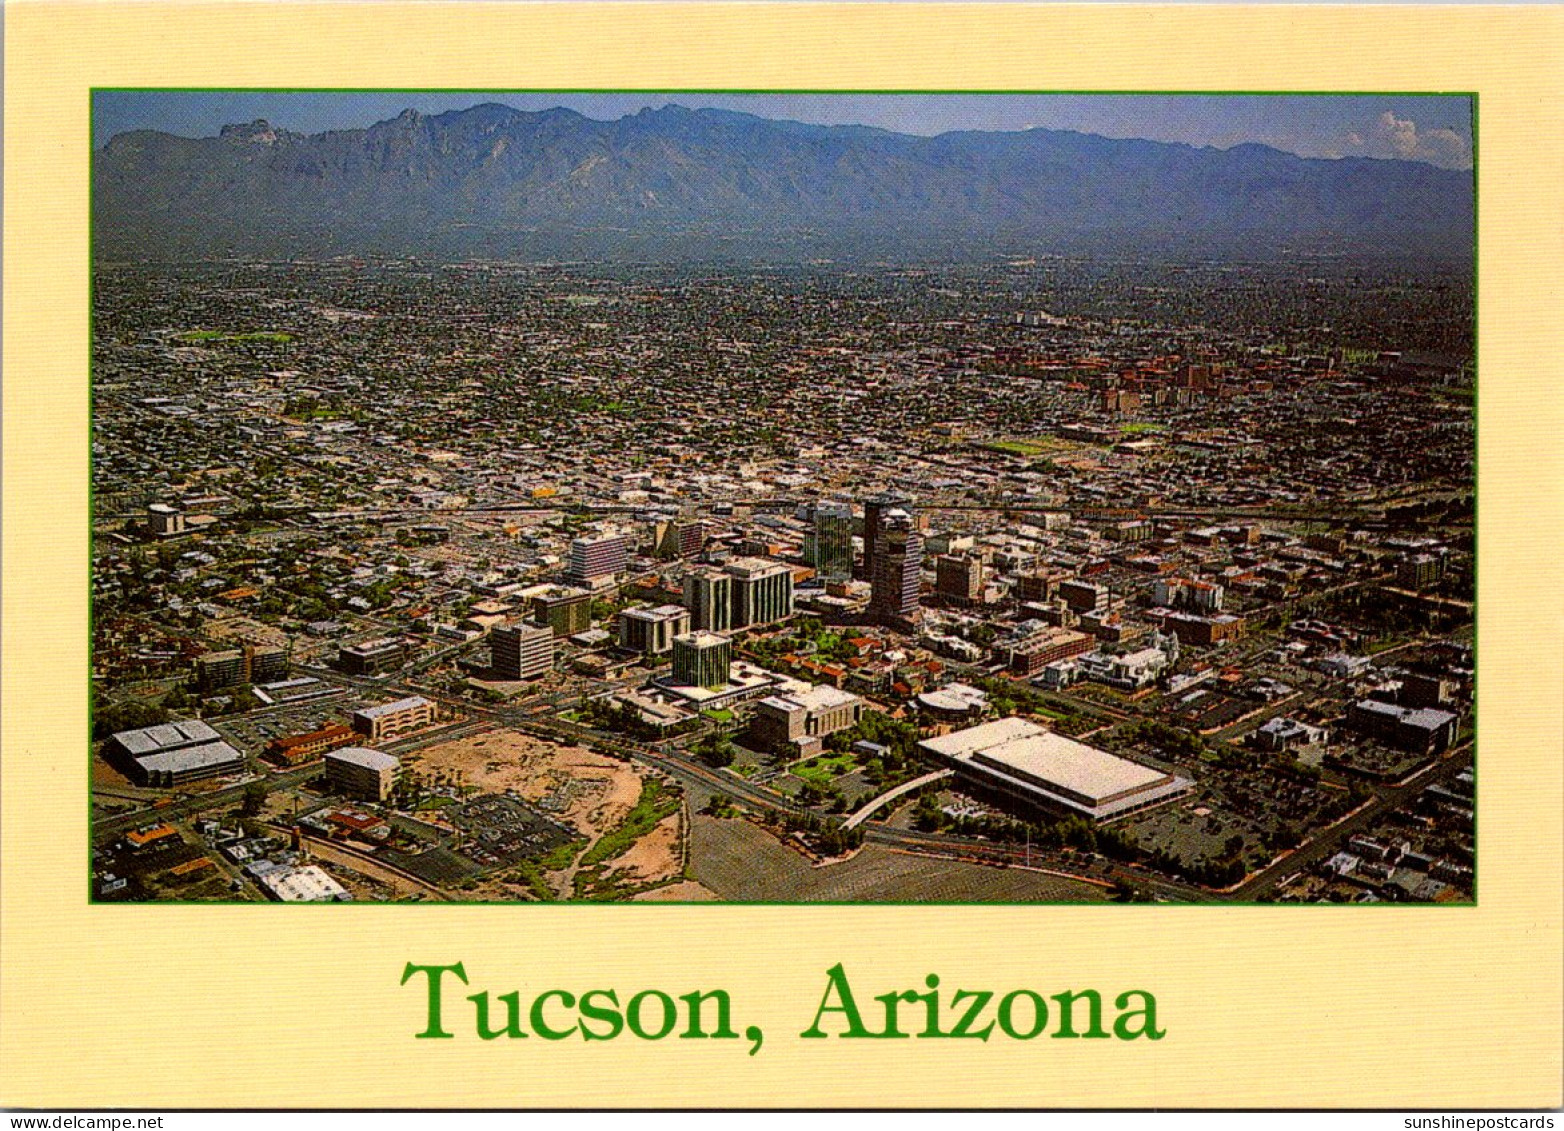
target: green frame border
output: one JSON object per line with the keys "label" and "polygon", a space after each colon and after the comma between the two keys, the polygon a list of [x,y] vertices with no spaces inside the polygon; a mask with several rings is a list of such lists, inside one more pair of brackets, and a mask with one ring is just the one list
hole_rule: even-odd
{"label": "green frame border", "polygon": [[[1309,97],[1467,98],[1470,104],[1472,160],[1472,235],[1471,274],[1473,399],[1472,404],[1473,596],[1473,727],[1472,769],[1476,774],[1482,734],[1477,716],[1480,705],[1480,453],[1481,353],[1480,330],[1480,96],[1477,91],[1313,90],[1044,89],[929,89],[867,90],[854,88],[564,87],[368,87],[94,86],[88,88],[88,354],[87,361],[88,439],[87,451],[88,531],[87,556],[87,744],[89,775],[87,794],[87,901],[89,906],[282,907],[291,905],[243,900],[177,901],[119,901],[95,899],[92,888],[93,816],[91,777],[94,618],[93,523],[96,512],[92,466],[97,276],[94,185],[98,148],[92,140],[96,96],[101,93],[375,94],[422,93],[483,96],[511,94],[871,96],[875,97],[1024,96]],[[1481,775],[1477,774],[1472,797],[1474,860],[1471,900],[1446,905],[1381,901],[1368,904],[1303,903],[1299,904],[1213,899],[1191,903],[1120,904],[1114,901],[860,901],[838,900],[780,901],[715,900],[711,901],[562,900],[553,902],[480,900],[381,902],[355,900],[329,906],[405,907],[670,907],[674,908],[777,907],[923,907],[960,908],[1125,907],[1264,908],[1287,912],[1327,907],[1436,909],[1457,910],[1478,908],[1481,859],[1479,836]]]}

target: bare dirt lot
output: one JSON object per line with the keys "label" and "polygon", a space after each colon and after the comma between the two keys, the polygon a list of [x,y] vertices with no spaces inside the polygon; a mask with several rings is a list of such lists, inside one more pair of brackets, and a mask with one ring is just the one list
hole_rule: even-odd
{"label": "bare dirt lot", "polygon": [[671,874],[670,864],[676,869],[679,856],[679,836],[680,816],[675,814],[658,823],[648,835],[640,839],[626,852],[611,862],[607,874],[619,877],[628,882],[641,882],[665,878]]}
{"label": "bare dirt lot", "polygon": [[871,844],[843,863],[819,867],[748,821],[696,816],[692,830],[690,875],[721,899],[731,901],[800,902],[834,901],[853,902],[1091,902],[1105,900],[1107,891],[1094,885],[1022,869],[1005,869],[895,851]]}
{"label": "bare dirt lot", "polygon": [[[499,730],[435,745],[421,751],[414,770],[427,777],[439,772],[458,772],[466,784],[494,793],[512,790],[576,829],[584,838],[581,848],[619,827],[639,801],[645,781],[635,767],[575,745],[561,745],[514,731]],[[660,822],[617,856],[606,861],[606,876],[622,887],[663,882],[678,875],[682,865],[680,819],[677,814]],[[550,873],[546,882],[560,899],[570,896],[577,868],[573,865]],[[514,898],[515,881],[508,876],[493,880],[473,894],[478,898]]]}
{"label": "bare dirt lot", "polygon": [[656,888],[633,897],[634,901],[649,902],[708,902],[719,901],[720,897],[702,885],[694,881],[681,882]]}
{"label": "bare dirt lot", "polygon": [[639,798],[643,780],[633,767],[578,746],[562,746],[518,732],[498,730],[428,747],[419,752],[416,771],[426,776],[437,771],[458,771],[466,783],[486,792],[513,790],[529,801],[538,802],[585,835],[594,839],[621,822]]}

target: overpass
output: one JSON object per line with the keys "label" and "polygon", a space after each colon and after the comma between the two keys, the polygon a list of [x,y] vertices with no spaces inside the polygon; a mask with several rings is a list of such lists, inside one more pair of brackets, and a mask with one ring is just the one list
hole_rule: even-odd
{"label": "overpass", "polygon": [[887,804],[898,798],[937,781],[954,776],[955,771],[951,769],[941,769],[921,776],[894,788],[874,798],[846,819],[842,827],[849,830],[855,828],[862,823],[872,814]]}

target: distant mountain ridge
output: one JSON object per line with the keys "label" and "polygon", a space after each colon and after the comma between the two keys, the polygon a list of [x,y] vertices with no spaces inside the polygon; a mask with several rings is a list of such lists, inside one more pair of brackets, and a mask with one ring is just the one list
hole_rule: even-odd
{"label": "distant mountain ridge", "polygon": [[562,108],[533,113],[491,103],[429,117],[410,110],[367,128],[302,136],[260,121],[224,127],[218,137],[193,139],[148,130],[118,134],[94,154],[94,230],[98,253],[106,257],[256,255],[398,254],[437,258],[603,255],[633,258],[851,255],[906,257],[968,249],[975,258],[1022,252],[1153,249],[1262,255],[1287,252],[1471,258],[1472,175],[1414,162],[1306,159],[1252,143],[1223,150],[1037,129],[1018,132],[961,131],[926,138],[862,126],[816,126],[725,111],[668,106],[604,123]]}

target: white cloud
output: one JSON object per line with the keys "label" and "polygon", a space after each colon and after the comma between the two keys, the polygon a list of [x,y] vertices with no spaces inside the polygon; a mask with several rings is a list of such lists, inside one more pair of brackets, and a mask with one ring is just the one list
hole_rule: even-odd
{"label": "white cloud", "polygon": [[1455,130],[1445,127],[1422,129],[1411,118],[1400,118],[1392,111],[1386,110],[1366,129],[1349,132],[1341,145],[1342,151],[1354,155],[1422,161],[1448,168],[1463,169],[1472,166],[1471,142]]}

